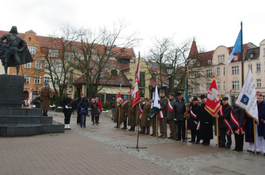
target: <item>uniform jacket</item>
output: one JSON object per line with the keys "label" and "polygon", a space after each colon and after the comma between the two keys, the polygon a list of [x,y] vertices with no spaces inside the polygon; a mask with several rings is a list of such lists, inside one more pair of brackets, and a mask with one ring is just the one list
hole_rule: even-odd
{"label": "uniform jacket", "polygon": [[[68,115],[72,113],[72,98],[65,97],[61,102],[61,106],[63,106],[63,113],[68,114]],[[66,104],[68,107],[68,109],[65,108]]]}
{"label": "uniform jacket", "polygon": [[161,110],[163,114],[164,118],[166,118],[167,114],[167,108],[168,98],[165,96],[160,99]]}
{"label": "uniform jacket", "polygon": [[[236,119],[239,121],[239,126],[242,127],[245,121],[246,115],[245,110],[242,109],[236,106],[232,108],[231,107],[231,111]],[[237,128],[237,127],[234,123],[230,117],[230,124],[232,128]]]}
{"label": "uniform jacket", "polygon": [[42,110],[50,110],[50,100],[52,97],[52,92],[50,88],[48,87],[44,87],[41,89],[40,96],[41,104],[40,106]]}
{"label": "uniform jacket", "polygon": [[[173,120],[174,119],[173,115],[173,111],[171,112],[168,107],[167,110],[167,120]],[[171,103],[172,108],[173,108],[175,101],[174,97],[173,99],[169,100],[170,105]]]}
{"label": "uniform jacket", "polygon": [[122,101],[121,107],[121,111],[120,109],[121,114],[120,115],[121,121],[120,122],[128,121],[127,120],[129,105],[129,101],[128,100],[123,102]]}
{"label": "uniform jacket", "polygon": [[151,108],[150,102],[149,102],[145,104],[143,108],[143,113],[141,122],[141,126],[144,127],[150,127],[150,115],[149,117],[150,111],[150,106]]}
{"label": "uniform jacket", "polygon": [[219,124],[219,128],[227,128],[227,127],[223,121],[223,119],[228,119],[226,120],[230,121],[230,116],[231,106],[229,104],[225,105],[222,104],[223,108],[223,115],[220,115],[220,111],[218,112],[219,116],[218,123]]}

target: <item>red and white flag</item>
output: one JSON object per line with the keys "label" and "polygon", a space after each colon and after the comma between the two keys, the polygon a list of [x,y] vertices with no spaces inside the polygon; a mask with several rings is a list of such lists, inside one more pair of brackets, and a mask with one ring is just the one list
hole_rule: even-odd
{"label": "red and white flag", "polygon": [[215,75],[213,75],[213,79],[211,84],[210,85],[207,97],[207,100],[205,104],[205,110],[209,112],[213,117],[219,112],[220,108],[220,103],[218,91],[217,85],[215,77]]}
{"label": "red and white flag", "polygon": [[119,91],[117,97],[117,103],[120,105],[122,101],[121,94],[121,88],[120,86]]}

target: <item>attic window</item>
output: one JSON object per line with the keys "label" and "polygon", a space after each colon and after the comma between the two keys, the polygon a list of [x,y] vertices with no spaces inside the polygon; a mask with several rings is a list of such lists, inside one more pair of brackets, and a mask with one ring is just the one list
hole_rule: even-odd
{"label": "attic window", "polygon": [[72,46],[72,50],[77,50],[77,46]]}
{"label": "attic window", "polygon": [[112,77],[113,76],[117,76],[117,70],[116,69],[112,69],[111,72]]}
{"label": "attic window", "polygon": [[31,41],[31,37],[29,37],[28,40]]}
{"label": "attic window", "polygon": [[254,54],[252,52],[250,55],[250,58],[253,58],[254,56]]}
{"label": "attic window", "polygon": [[211,64],[211,60],[208,60],[207,64],[208,62],[209,66]]}
{"label": "attic window", "polygon": [[238,56],[236,54],[234,57],[235,62],[236,61],[238,60]]}

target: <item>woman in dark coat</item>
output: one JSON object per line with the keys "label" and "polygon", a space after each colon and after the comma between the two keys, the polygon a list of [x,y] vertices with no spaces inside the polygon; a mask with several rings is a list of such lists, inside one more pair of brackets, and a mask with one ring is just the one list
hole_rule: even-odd
{"label": "woman in dark coat", "polygon": [[98,124],[99,114],[99,110],[98,105],[94,98],[92,98],[91,101],[92,102],[91,105],[91,119],[94,126],[95,123],[95,121],[97,126]]}
{"label": "woman in dark coat", "polygon": [[78,106],[80,109],[81,118],[80,119],[80,127],[86,127],[86,116],[88,115],[88,111],[89,103],[86,96],[81,99],[83,100],[79,102]]}

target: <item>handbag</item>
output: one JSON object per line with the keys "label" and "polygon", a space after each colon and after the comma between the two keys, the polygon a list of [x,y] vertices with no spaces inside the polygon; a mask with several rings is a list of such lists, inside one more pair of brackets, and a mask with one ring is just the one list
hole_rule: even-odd
{"label": "handbag", "polygon": [[86,109],[84,108],[79,112],[82,114],[86,114]]}

